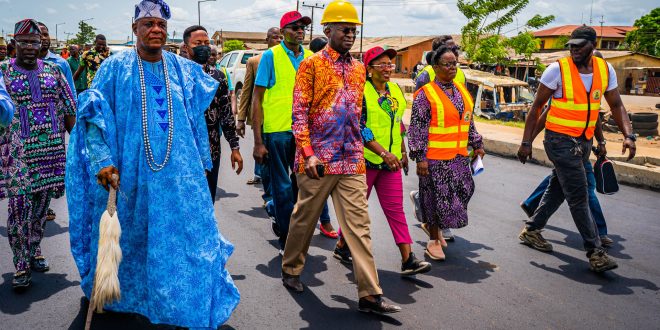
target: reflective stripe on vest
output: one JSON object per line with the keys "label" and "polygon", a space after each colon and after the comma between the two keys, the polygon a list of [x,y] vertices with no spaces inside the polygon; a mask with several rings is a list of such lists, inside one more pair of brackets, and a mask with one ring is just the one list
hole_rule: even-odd
{"label": "reflective stripe on vest", "polygon": [[[392,109],[395,114],[393,119],[379,104],[378,100],[380,96],[370,81],[365,84],[364,94],[367,110],[367,120],[366,125],[372,132],[377,143],[400,159],[402,158],[401,146],[403,139],[401,129],[401,120],[406,107],[406,101],[402,91],[396,83],[387,82],[387,86],[391,96],[396,102],[396,108]],[[380,156],[365,147],[364,152],[365,159],[374,164],[380,164],[384,161]]]}
{"label": "reflective stripe on vest", "polygon": [[[282,132],[290,131],[292,124],[293,91],[295,82],[296,71],[287,53],[281,44],[272,48],[275,79],[275,84],[265,91],[264,97],[262,105],[264,115],[263,130],[264,133]],[[314,54],[310,51],[305,49],[303,57],[306,58]]]}
{"label": "reflective stripe on vest", "polygon": [[[464,73],[462,69],[458,66],[456,67],[457,71],[456,75],[453,81],[464,85],[466,84],[466,78]],[[436,74],[431,65],[427,65],[422,71],[423,72],[427,72],[427,73],[429,77],[429,81],[431,82],[435,80]]]}
{"label": "reflective stripe on vest", "polygon": [[462,116],[447,96],[436,83],[432,82],[422,87],[424,92],[431,105],[431,122],[429,128],[429,139],[427,155],[427,159],[438,160],[447,160],[452,159],[457,155],[467,156],[468,136],[474,103],[472,98],[466,88],[462,84],[454,82],[454,84],[462,95],[464,106]]}
{"label": "reflective stripe on vest", "polygon": [[599,113],[600,105],[604,93],[609,81],[609,70],[606,62],[602,59],[592,56],[593,70],[593,79],[589,93],[583,83],[578,70],[571,57],[567,57],[559,60],[562,83],[562,98],[557,99],[553,96],[546,122],[546,129],[559,133],[568,135],[574,137],[581,137],[584,133],[585,139],[590,139],[594,136],[595,127]]}

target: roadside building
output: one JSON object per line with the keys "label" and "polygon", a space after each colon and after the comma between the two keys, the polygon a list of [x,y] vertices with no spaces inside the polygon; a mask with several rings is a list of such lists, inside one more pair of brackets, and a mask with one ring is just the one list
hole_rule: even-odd
{"label": "roadside building", "polygon": [[[534,36],[540,39],[540,51],[551,50],[564,49],[566,41],[568,41],[571,32],[581,25],[564,25],[533,32]],[[634,29],[632,26],[591,26],[596,30],[597,36],[597,49],[618,49],[623,42],[625,38],[626,33]]]}

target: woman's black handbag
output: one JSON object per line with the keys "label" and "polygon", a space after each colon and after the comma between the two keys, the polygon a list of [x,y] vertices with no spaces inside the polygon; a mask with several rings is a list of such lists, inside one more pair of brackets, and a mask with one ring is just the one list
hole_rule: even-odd
{"label": "woman's black handbag", "polygon": [[596,191],[602,194],[610,195],[619,191],[619,187],[615,173],[613,164],[608,158],[604,156],[602,157],[598,157],[594,165],[594,173],[596,181]]}

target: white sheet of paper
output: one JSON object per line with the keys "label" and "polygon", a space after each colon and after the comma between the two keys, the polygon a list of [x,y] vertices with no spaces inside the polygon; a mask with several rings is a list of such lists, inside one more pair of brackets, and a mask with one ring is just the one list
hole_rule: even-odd
{"label": "white sheet of paper", "polygon": [[483,172],[484,170],[483,162],[481,157],[480,156],[476,156],[476,157],[471,163],[472,170],[473,176],[476,176]]}

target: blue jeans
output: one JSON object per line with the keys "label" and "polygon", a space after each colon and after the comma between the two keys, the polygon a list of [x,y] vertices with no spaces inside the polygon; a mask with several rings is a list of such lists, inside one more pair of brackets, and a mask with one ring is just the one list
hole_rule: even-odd
{"label": "blue jeans", "polygon": [[[607,227],[602,210],[596,195],[596,183],[592,165],[588,160],[584,165],[587,177],[589,200],[589,207],[597,226],[598,230],[600,236],[607,235]],[[533,211],[537,209],[550,181],[551,175],[548,175],[523,203],[527,208]]]}
{"label": "blue jeans", "polygon": [[[263,190],[262,199],[266,202],[272,200],[271,189],[271,183],[269,167],[267,158],[263,164],[255,164],[255,175],[261,176]],[[257,175],[257,167],[259,173]]]}
{"label": "blue jeans", "polygon": [[319,221],[323,224],[331,222],[330,221],[329,209],[328,204],[326,199],[320,218],[319,217]]}
{"label": "blue jeans", "polygon": [[270,192],[272,196],[275,214],[275,220],[279,228],[281,235],[279,239],[280,247],[284,249],[289,228],[290,219],[295,202],[295,198],[290,174],[293,170],[295,155],[295,141],[292,132],[263,133],[263,138],[265,146],[268,151],[268,167],[270,178]]}

